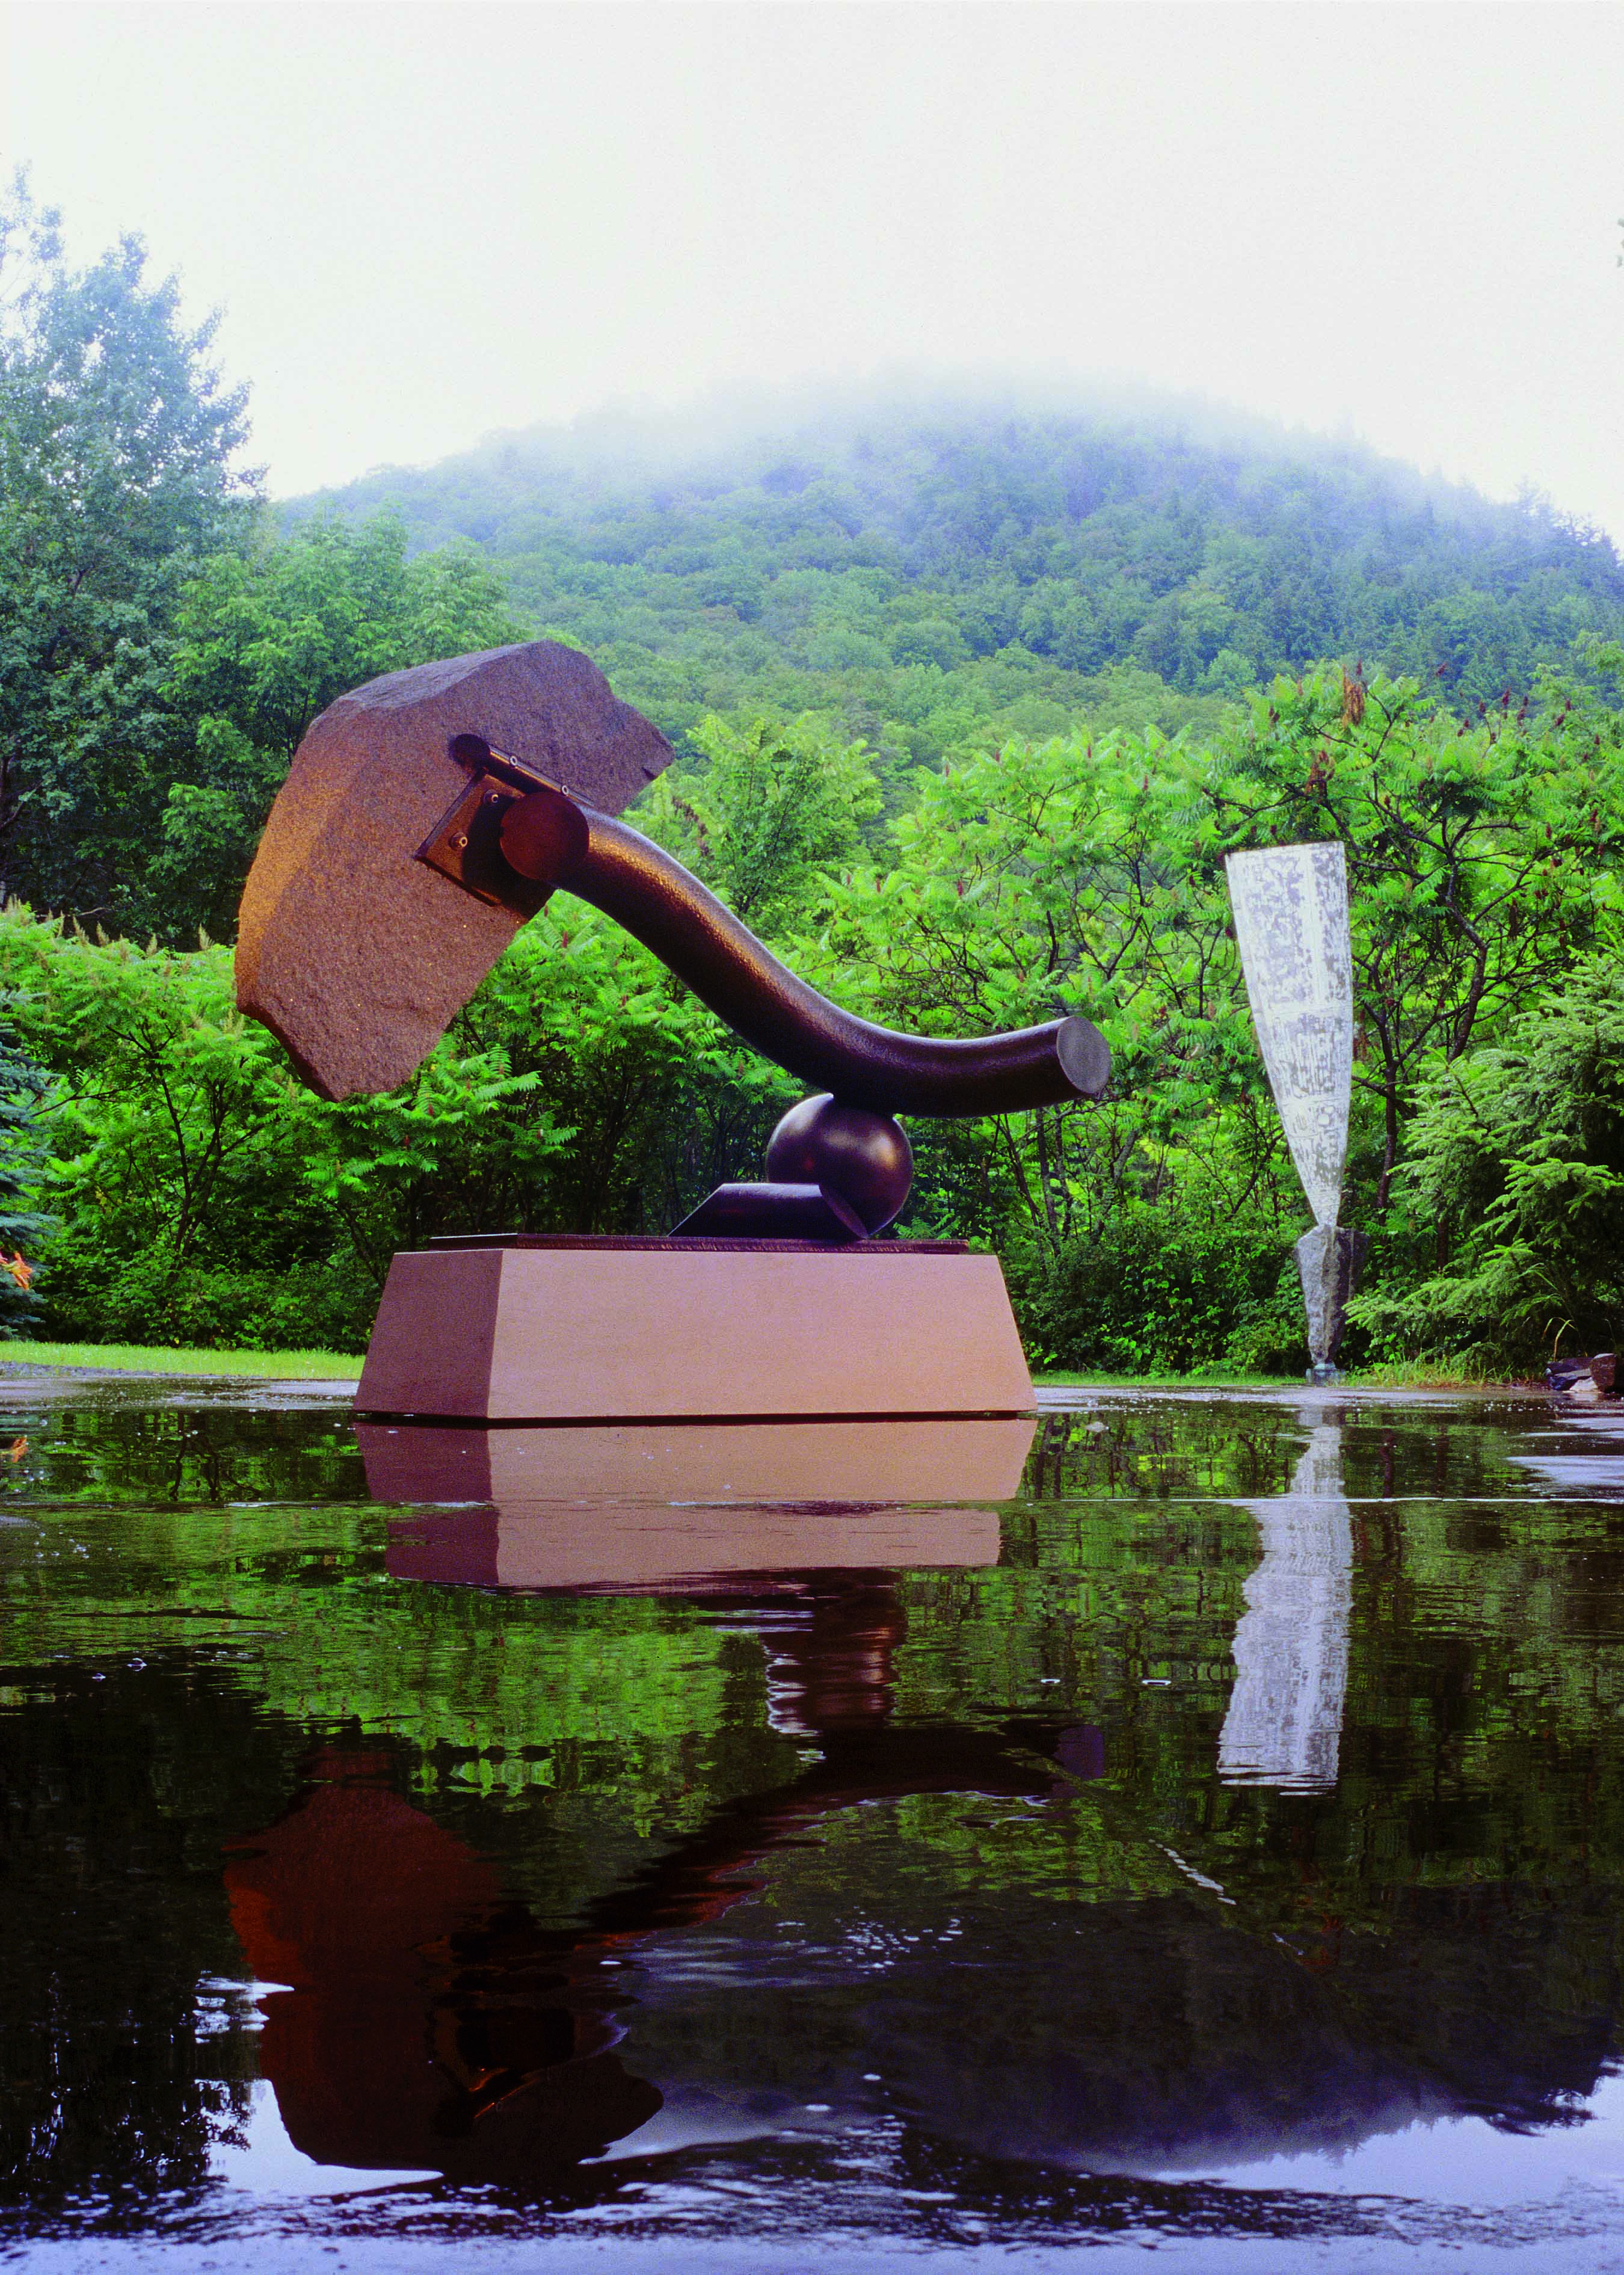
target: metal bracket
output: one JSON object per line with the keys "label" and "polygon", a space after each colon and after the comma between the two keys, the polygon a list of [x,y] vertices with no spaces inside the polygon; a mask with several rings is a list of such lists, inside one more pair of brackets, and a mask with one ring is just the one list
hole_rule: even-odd
{"label": "metal bracket", "polygon": [[518,875],[502,855],[500,840],[502,816],[512,804],[543,789],[559,790],[563,787],[521,761],[495,751],[480,737],[465,734],[452,738],[449,752],[469,773],[469,782],[412,857],[445,876],[483,902],[504,909],[523,921],[535,915],[549,897],[551,888]]}

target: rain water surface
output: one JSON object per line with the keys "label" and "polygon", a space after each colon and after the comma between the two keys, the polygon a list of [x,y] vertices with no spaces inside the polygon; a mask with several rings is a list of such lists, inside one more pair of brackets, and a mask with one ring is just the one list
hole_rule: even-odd
{"label": "rain water surface", "polygon": [[351,1425],[344,1388],[15,1379],[0,1385],[0,2104],[5,2175],[0,2256],[31,2268],[610,2269],[839,2271],[882,2265],[1235,2269],[1624,2268],[1624,1422],[1492,1399],[1067,1393],[1033,1421],[476,1432]]}

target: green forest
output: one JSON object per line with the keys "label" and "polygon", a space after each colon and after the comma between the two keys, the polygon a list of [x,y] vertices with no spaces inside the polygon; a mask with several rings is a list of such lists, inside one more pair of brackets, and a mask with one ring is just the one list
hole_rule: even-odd
{"label": "green forest", "polygon": [[278,507],[252,471],[248,408],[134,238],[76,268],[50,215],[15,192],[0,210],[0,1239],[6,1328],[70,1340],[362,1348],[390,1253],[455,1229],[662,1230],[721,1179],[758,1175],[764,1138],[795,1092],[625,936],[563,896],[528,927],[409,1086],[335,1107],[302,1090],[272,1039],[234,1011],[230,951],[238,895],[268,810],[306,725],[335,697],[381,671],[542,634],[581,646],[672,740],[678,759],[630,817],[680,855],[804,976],[857,1012],[934,1033],[967,1034],[1081,1010],[1107,1034],[1116,1071],[1103,1103],[910,1130],[920,1168],[904,1231],[968,1238],[1000,1253],[1036,1364],[1118,1372],[1299,1369],[1306,1361],[1291,1243],[1307,1222],[1251,1036],[1222,881],[1226,851],[1301,838],[1341,838],[1349,865],[1360,1024],[1348,1221],[1374,1236],[1348,1356],[1519,1371],[1624,1333],[1624,941],[1617,872],[1624,820],[1624,569],[1609,540],[1532,499],[1498,504],[1370,454],[1191,406],[914,397],[795,403],[699,423],[623,417],[497,439],[461,458]]}

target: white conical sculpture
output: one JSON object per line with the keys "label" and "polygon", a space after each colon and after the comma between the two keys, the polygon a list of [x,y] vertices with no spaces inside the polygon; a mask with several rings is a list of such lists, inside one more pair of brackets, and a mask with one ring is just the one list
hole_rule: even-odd
{"label": "white conical sculpture", "polygon": [[1344,850],[1340,842],[1280,847],[1229,855],[1226,865],[1236,934],[1253,1021],[1289,1149],[1316,1222],[1295,1245],[1306,1308],[1313,1379],[1330,1379],[1349,1296],[1366,1241],[1338,1226],[1348,1132],[1354,1034],[1352,965]]}
{"label": "white conical sculpture", "polygon": [[1248,1608],[1239,1622],[1233,1646],[1237,1674],[1219,1742],[1219,1772],[1223,1781],[1295,1791],[1327,1790],[1336,1783],[1348,1670],[1352,1553],[1351,1514],[1341,1487],[1340,1425],[1312,1426],[1317,1417],[1309,1412],[1310,1440],[1284,1497],[1247,1504],[1259,1524],[1264,1558],[1243,1587]]}

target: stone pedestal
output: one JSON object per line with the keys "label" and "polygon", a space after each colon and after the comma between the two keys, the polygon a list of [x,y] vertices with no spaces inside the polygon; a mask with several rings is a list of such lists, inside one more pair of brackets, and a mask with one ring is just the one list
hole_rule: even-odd
{"label": "stone pedestal", "polygon": [[876,1241],[836,1250],[797,1243],[516,1237],[435,1245],[394,1258],[357,1394],[359,1414],[492,1423],[1004,1414],[1031,1410],[1033,1392],[997,1260],[948,1243]]}

